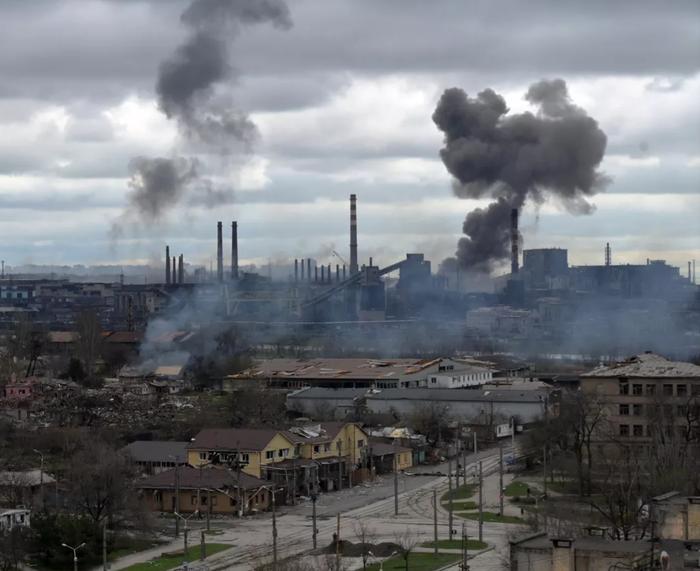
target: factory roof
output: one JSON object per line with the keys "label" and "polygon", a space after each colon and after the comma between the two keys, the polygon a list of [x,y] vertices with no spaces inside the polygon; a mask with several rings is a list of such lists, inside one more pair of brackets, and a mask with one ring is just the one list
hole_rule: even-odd
{"label": "factory roof", "polygon": [[644,353],[628,358],[627,360],[609,365],[600,366],[581,377],[635,377],[658,378],[700,378],[700,366],[685,362],[671,361],[662,356],[652,353]]}
{"label": "factory roof", "polygon": [[[271,359],[262,361],[257,365],[236,376],[240,378],[264,378],[329,379],[378,380],[404,378],[422,374],[431,370],[437,371],[440,363],[446,360],[438,358],[434,359],[376,359],[354,358],[324,358],[320,359],[299,360],[295,359]],[[453,363],[458,370],[482,370],[486,367],[466,363],[455,360],[448,360]]]}
{"label": "factory roof", "polygon": [[309,399],[330,400],[345,399],[350,400],[364,396],[367,392],[367,388],[335,388],[313,387],[304,387],[287,395],[287,398],[300,398]]}
{"label": "factory roof", "polygon": [[45,485],[57,482],[54,478],[45,472],[42,474],[41,470],[33,469],[34,470],[16,471],[6,471],[0,472],[0,486],[33,487],[41,485],[43,483]]}
{"label": "factory roof", "polygon": [[510,390],[438,389],[416,388],[402,388],[398,389],[377,389],[370,391],[367,395],[367,400],[398,400],[464,402],[503,402],[536,403],[544,401],[547,396],[548,392],[539,390],[528,390],[524,391]]}
{"label": "factory roof", "polygon": [[136,462],[171,462],[174,458],[182,462],[186,461],[187,455],[186,448],[189,442],[165,441],[134,441],[122,449]]}

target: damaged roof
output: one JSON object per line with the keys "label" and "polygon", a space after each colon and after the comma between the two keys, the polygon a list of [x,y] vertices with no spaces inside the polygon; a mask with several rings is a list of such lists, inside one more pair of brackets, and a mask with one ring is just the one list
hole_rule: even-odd
{"label": "damaged roof", "polygon": [[262,451],[277,434],[281,434],[289,440],[289,436],[282,431],[270,429],[225,428],[227,429],[204,429],[199,432],[191,442],[188,448],[193,449],[198,449],[203,448],[213,450],[234,450],[239,449],[245,451]]}
{"label": "damaged roof", "polygon": [[[198,469],[183,465],[179,470],[179,481],[178,486],[182,489],[212,489],[217,490],[237,487],[237,475],[223,468],[208,468]],[[143,489],[174,489],[176,485],[176,469],[171,469],[146,478],[137,483],[137,487]],[[240,472],[241,489],[252,489],[267,485],[270,483],[245,473]]]}
{"label": "damaged roof", "polygon": [[660,378],[682,378],[695,377],[700,378],[700,366],[687,362],[671,361],[662,356],[652,353],[643,353],[613,364],[600,366],[581,377],[637,377]]}

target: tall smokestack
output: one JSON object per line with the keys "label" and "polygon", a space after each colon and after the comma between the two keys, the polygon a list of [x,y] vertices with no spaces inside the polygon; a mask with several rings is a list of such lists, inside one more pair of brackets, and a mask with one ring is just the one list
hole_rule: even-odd
{"label": "tall smokestack", "polygon": [[312,280],[311,269],[311,259],[307,259],[307,277],[309,282],[313,281]]}
{"label": "tall smokestack", "polygon": [[318,266],[315,265],[314,268],[314,282],[318,282]]}
{"label": "tall smokestack", "polygon": [[691,261],[688,261],[688,280],[690,283],[692,278],[691,265]]}
{"label": "tall smokestack", "polygon": [[182,284],[183,282],[184,284],[184,255],[180,253],[178,260],[178,283]]}
{"label": "tall smokestack", "polygon": [[519,261],[518,254],[519,256],[518,235],[518,209],[514,207],[511,211],[511,274],[517,274],[519,270]]}
{"label": "tall smokestack", "polygon": [[301,270],[300,277],[301,281],[304,281],[305,277],[305,267],[304,260],[302,257],[300,267],[301,265]]}
{"label": "tall smokestack", "polygon": [[166,245],[165,255],[166,257],[166,284],[170,284],[171,282],[171,272],[170,253],[169,246]]}
{"label": "tall smokestack", "polygon": [[693,284],[696,284],[696,279],[695,264],[695,260],[693,260],[692,263],[692,280]]}
{"label": "tall smokestack", "polygon": [[222,227],[222,223],[220,220],[217,224],[217,279],[219,282],[223,282],[223,242]]}
{"label": "tall smokestack", "polygon": [[177,283],[177,279],[176,270],[177,265],[176,256],[172,256],[171,261],[172,259],[171,266],[171,283],[173,284]]}
{"label": "tall smokestack", "polygon": [[[298,259],[295,259],[294,262],[294,281],[297,282],[299,278],[299,266]],[[303,270],[303,264],[302,266],[302,272]]]}
{"label": "tall smokestack", "polygon": [[357,236],[357,208],[356,204],[357,198],[355,194],[351,194],[350,197],[350,274],[353,275],[358,273],[358,259]]}
{"label": "tall smokestack", "polygon": [[339,282],[340,280],[340,268],[339,264],[336,264],[336,282]]}
{"label": "tall smokestack", "polygon": [[606,242],[605,253],[605,265],[610,267],[611,263],[611,251],[610,244]]}
{"label": "tall smokestack", "polygon": [[237,280],[239,277],[238,247],[237,224],[238,222],[234,221],[231,224],[232,233],[231,234],[232,245],[231,248],[231,276],[232,280]]}

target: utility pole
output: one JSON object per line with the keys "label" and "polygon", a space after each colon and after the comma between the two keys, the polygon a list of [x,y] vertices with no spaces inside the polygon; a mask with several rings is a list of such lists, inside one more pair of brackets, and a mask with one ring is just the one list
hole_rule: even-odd
{"label": "utility pole", "polygon": [[512,457],[514,461],[515,459],[515,431],[516,433],[515,417],[511,417],[511,437]]}
{"label": "utility pole", "polygon": [[438,554],[438,528],[437,505],[437,491],[433,488],[433,524],[434,546],[434,555],[437,556]]}
{"label": "utility pole", "polygon": [[317,518],[316,505],[317,495],[315,490],[311,496],[312,502],[312,528],[313,548],[317,550],[317,535],[318,531],[317,526]]}
{"label": "utility pole", "polygon": [[479,527],[479,542],[483,541],[483,476],[482,461],[479,461]]}
{"label": "utility pole", "polygon": [[273,547],[273,571],[277,571],[277,536],[276,513],[276,505],[274,483],[271,493],[272,493],[272,525]]}
{"label": "utility pole", "polygon": [[462,525],[462,557],[463,559],[461,567],[461,571],[468,571],[469,567],[468,562],[468,537],[465,522]]}
{"label": "utility pole", "polygon": [[[180,478],[179,459],[176,455],[175,460],[176,467],[175,465],[175,511],[178,515],[180,512]],[[175,524],[175,538],[179,537],[179,517],[176,517]]]}
{"label": "utility pole", "polygon": [[546,444],[543,448],[543,495],[545,499],[547,496],[547,447]]}
{"label": "utility pole", "polygon": [[340,515],[338,512],[337,517],[336,542],[336,571],[340,571],[341,567],[340,554]]}
{"label": "utility pole", "polygon": [[452,540],[453,532],[453,499],[452,476],[452,470],[451,459],[448,458],[448,501],[449,535],[449,540]]}
{"label": "utility pole", "polygon": [[103,571],[108,571],[107,554],[107,520],[103,521],[102,536],[102,551],[103,567]]}
{"label": "utility pole", "polygon": [[500,516],[503,516],[504,508],[503,479],[503,446],[501,442],[499,445],[499,512]]}
{"label": "utility pole", "polygon": [[475,456],[478,452],[477,443],[477,437],[476,430],[473,434],[473,446]]}
{"label": "utility pole", "polygon": [[456,466],[455,479],[455,486],[458,490],[460,486],[460,462],[461,442],[458,438],[457,442],[456,457],[455,462]]}
{"label": "utility pole", "polygon": [[394,508],[395,516],[398,516],[399,512],[398,489],[398,449],[396,439],[394,441]]}
{"label": "utility pole", "polygon": [[462,449],[463,459],[462,458],[463,469],[463,483],[466,488],[467,484],[467,451],[466,440]]}
{"label": "utility pole", "polygon": [[201,530],[200,541],[200,561],[204,561],[206,557],[206,545],[205,532]]}

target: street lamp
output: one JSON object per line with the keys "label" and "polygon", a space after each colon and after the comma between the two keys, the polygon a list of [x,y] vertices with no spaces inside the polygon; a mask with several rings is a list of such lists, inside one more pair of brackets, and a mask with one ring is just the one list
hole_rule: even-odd
{"label": "street lamp", "polygon": [[70,546],[65,543],[60,544],[64,547],[69,549],[73,551],[73,565],[74,571],[77,571],[78,567],[78,562],[77,551],[85,546],[86,545],[84,542],[79,545],[75,547]]}
{"label": "street lamp", "polygon": [[44,456],[41,451],[37,450],[38,449],[33,449],[33,451],[40,456],[40,489],[41,497],[42,509],[45,510],[45,504],[44,485]]}
{"label": "street lamp", "polygon": [[183,566],[187,569],[188,545],[188,521],[199,514],[199,510],[195,510],[193,513],[186,517],[182,516],[181,514],[176,511],[174,514],[177,518],[181,519],[184,523],[184,528],[183,537],[184,541],[183,562]]}
{"label": "street lamp", "polygon": [[379,571],[383,571],[383,562],[397,554],[397,551],[394,551],[389,555],[383,559],[380,559],[375,556],[371,551],[368,551],[368,555],[371,556],[374,561],[374,562],[379,564]]}

